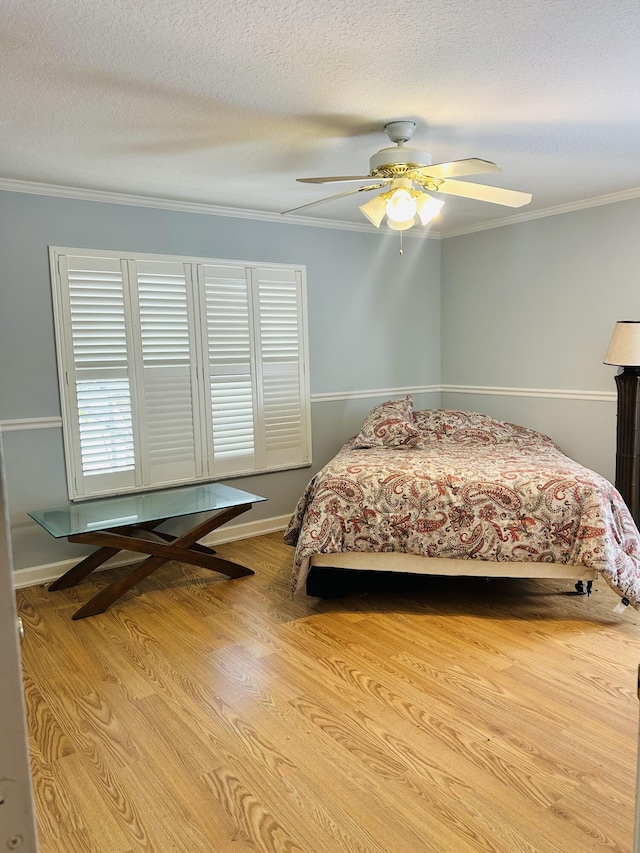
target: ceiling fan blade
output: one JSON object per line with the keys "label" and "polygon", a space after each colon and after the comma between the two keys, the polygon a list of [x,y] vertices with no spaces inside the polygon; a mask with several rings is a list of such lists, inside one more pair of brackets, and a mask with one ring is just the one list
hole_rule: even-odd
{"label": "ceiling fan blade", "polygon": [[492,162],[477,158],[470,158],[443,163],[434,164],[413,170],[423,175],[438,178],[446,178],[501,171],[500,167],[496,164]]}
{"label": "ceiling fan blade", "polygon": [[528,193],[467,182],[445,179],[442,184],[438,187],[437,192],[499,204],[511,207],[520,207],[529,203],[533,196]]}
{"label": "ceiling fan blade", "polygon": [[306,208],[310,207],[343,197],[360,192],[367,192],[386,187],[386,183],[378,183],[350,190],[327,197],[282,212],[282,215],[290,213]]}
{"label": "ceiling fan blade", "polygon": [[295,179],[299,182],[323,184],[321,183],[344,182],[349,182],[370,180],[372,175],[367,175],[365,176],[343,176],[323,177],[301,178]]}

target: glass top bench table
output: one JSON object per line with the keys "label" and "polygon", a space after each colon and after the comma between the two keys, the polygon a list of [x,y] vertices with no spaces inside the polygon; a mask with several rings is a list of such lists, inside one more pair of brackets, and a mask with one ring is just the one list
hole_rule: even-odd
{"label": "glass top bench table", "polygon": [[[107,560],[123,549],[150,555],[132,570],[103,589],[73,615],[74,620],[102,613],[115,601],[139,582],[167,562],[172,560],[210,569],[234,578],[255,574],[251,569],[220,557],[213,549],[198,543],[200,539],[266,498],[219,483],[207,483],[198,485],[92,500],[82,503],[29,512],[29,516],[56,538],[67,537],[70,542],[97,545],[98,549],[73,567],[50,585],[49,590],[59,590],[74,586]],[[207,513],[206,518],[184,533],[174,535],[155,529],[167,521],[189,515]],[[147,539],[135,534],[145,532]]]}

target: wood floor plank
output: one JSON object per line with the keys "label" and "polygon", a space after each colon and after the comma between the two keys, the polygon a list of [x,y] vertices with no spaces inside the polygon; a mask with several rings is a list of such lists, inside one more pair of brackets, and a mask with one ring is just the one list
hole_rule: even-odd
{"label": "wood floor plank", "polygon": [[[212,811],[210,801],[204,811],[198,798],[192,798],[190,780],[182,780],[182,784],[176,786],[174,777],[167,773],[164,766],[149,759],[133,767],[124,768],[121,773],[122,784],[128,787],[135,802],[138,812],[143,816],[146,839],[132,850],[139,851],[151,851],[159,853],[182,853],[215,850],[219,840],[225,837],[218,814]],[[107,842],[102,841],[103,845],[88,850],[111,851]]]}
{"label": "wood floor plank", "polygon": [[29,674],[25,672],[23,678],[23,683],[26,701],[30,710],[31,726],[34,738],[45,762],[50,763],[75,751],[75,747],[68,737],[52,711],[51,707]]}
{"label": "wood floor plank", "polygon": [[32,783],[35,795],[37,824],[40,840],[45,839],[46,848],[57,851],[60,849],[58,842],[63,838],[69,838],[82,830],[82,818],[78,811],[68,787],[64,772],[59,772],[58,762],[44,757],[38,745],[39,735],[35,733],[31,737],[29,748]]}
{"label": "wood floor plank", "polygon": [[112,853],[126,853],[133,844],[144,844],[144,836],[130,797],[126,797],[107,764],[99,760],[93,761],[84,755],[77,753],[59,760],[56,765],[59,776],[63,773],[69,792],[69,801],[73,803],[73,813],[79,816],[79,828],[95,839],[106,839]]}

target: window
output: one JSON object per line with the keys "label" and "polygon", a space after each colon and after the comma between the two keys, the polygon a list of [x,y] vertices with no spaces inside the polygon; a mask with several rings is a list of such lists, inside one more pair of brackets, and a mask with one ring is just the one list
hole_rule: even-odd
{"label": "window", "polygon": [[50,255],[69,497],[75,499],[300,467],[310,464],[310,427],[304,267],[252,264],[222,260],[51,248]]}

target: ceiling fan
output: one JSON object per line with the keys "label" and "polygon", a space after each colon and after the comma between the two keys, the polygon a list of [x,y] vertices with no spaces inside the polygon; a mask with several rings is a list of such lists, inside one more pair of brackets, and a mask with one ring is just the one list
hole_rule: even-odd
{"label": "ceiling fan", "polygon": [[532,197],[530,193],[456,180],[462,176],[502,171],[495,163],[480,158],[472,158],[432,165],[431,154],[405,145],[415,133],[416,123],[408,120],[398,120],[386,124],[384,130],[396,147],[383,148],[370,158],[370,170],[369,175],[298,178],[299,182],[316,184],[370,181],[364,185],[283,212],[290,213],[352,194],[383,189],[384,191],[358,208],[374,226],[379,228],[385,216],[389,227],[400,232],[412,227],[418,219],[425,226],[437,215],[445,202],[428,193],[448,194],[513,207],[520,207],[530,202]]}

